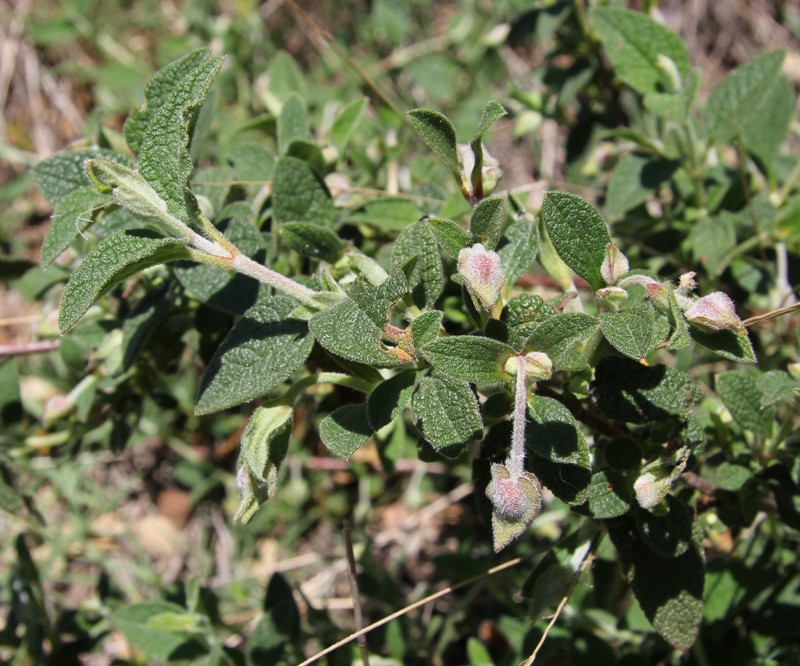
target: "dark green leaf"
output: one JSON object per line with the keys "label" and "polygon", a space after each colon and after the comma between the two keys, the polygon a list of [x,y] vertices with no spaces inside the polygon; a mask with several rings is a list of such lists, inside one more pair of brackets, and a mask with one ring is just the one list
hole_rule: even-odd
{"label": "dark green leaf", "polygon": [[199,638],[205,629],[201,622],[200,616],[189,613],[179,605],[164,601],[158,601],[124,605],[112,614],[112,622],[128,639],[131,643],[151,658],[158,661],[169,661],[173,655],[179,654],[185,658],[198,657],[206,652]]}
{"label": "dark green leaf", "polygon": [[431,150],[454,172],[459,169],[456,147],[456,137],[454,128],[448,119],[439,112],[426,109],[416,109],[408,112],[409,122],[420,135]]}
{"label": "dark green leaf", "polygon": [[489,250],[493,250],[500,238],[502,224],[505,218],[505,203],[503,197],[488,197],[481,200],[474,208],[470,224],[470,235],[473,243],[482,243]]}
{"label": "dark green leaf", "polygon": [[591,480],[591,459],[588,446],[570,411],[564,405],[553,399],[534,395],[529,402],[528,414],[531,420],[527,421],[526,434],[526,448],[535,455],[529,457],[528,464],[532,472],[562,501],[580,504],[586,500],[585,491]]}
{"label": "dark green leaf", "polygon": [[530,336],[537,326],[545,320],[556,314],[555,309],[551,306],[546,304],[540,296],[527,293],[523,293],[512,298],[506,305],[502,314],[502,320],[508,325],[508,342],[517,350],[521,351]]}
{"label": "dark green leaf", "polygon": [[259,302],[246,312],[228,333],[210,362],[201,384],[196,410],[196,414],[206,414],[232,407],[264,395],[274,389],[300,369],[310,353],[313,343],[306,323],[289,319],[289,315],[297,304],[286,296],[276,296]]}
{"label": "dark green leaf", "polygon": [[558,369],[567,357],[568,353],[597,330],[600,322],[594,317],[583,313],[558,313],[545,319],[535,328],[525,344],[526,349],[543,352],[550,356],[554,369]]}
{"label": "dark green leaf", "polygon": [[732,492],[740,491],[746,482],[750,480],[753,476],[752,472],[746,467],[732,463],[727,462],[723,462],[717,465],[706,464],[703,469],[702,474],[703,479],[724,490]]}
{"label": "dark green leaf", "polygon": [[124,126],[125,139],[133,152],[138,154],[149,122],[170,98],[182,80],[200,67],[209,57],[210,53],[209,49],[198,49],[171,63],[159,70],[145,86],[145,94],[146,104],[143,108],[135,109],[131,112]]}
{"label": "dark green leaf", "polygon": [[751,374],[745,371],[731,371],[717,375],[715,382],[716,390],[723,402],[739,425],[745,429],[763,435],[768,434],[776,416],[773,408],[763,408],[761,404],[762,393],[757,384],[758,374]]}
{"label": "dark green leaf", "polygon": [[149,122],[142,140],[138,172],[166,203],[170,214],[186,223],[192,219],[191,211],[196,207],[193,196],[187,189],[193,166],[189,151],[194,124],[203,103],[223,62],[223,58],[208,58],[180,80],[169,99],[163,104]]}
{"label": "dark green leaf", "polygon": [[78,235],[87,230],[94,222],[102,207],[110,202],[110,197],[97,192],[93,185],[74,190],[59,200],[53,213],[51,225],[42,245],[41,256],[41,265],[46,267],[64,251]]}
{"label": "dark green leaf", "polygon": [[275,167],[273,186],[273,213],[277,223],[294,222],[306,222],[331,227],[335,224],[335,208],[329,192],[323,181],[317,176],[307,162],[295,157],[285,156],[279,159]]}
{"label": "dark green leaf", "polygon": [[406,199],[385,197],[368,202],[363,210],[352,214],[348,217],[348,221],[358,224],[367,224],[383,232],[390,230],[401,230],[420,219],[421,214],[420,210],[413,202]]}
{"label": "dark green leaf", "polygon": [[20,391],[20,385],[17,361],[13,358],[7,358],[0,361],[0,423],[4,428],[8,428],[21,419],[22,415],[22,407]]}
{"label": "dark green leaf", "polygon": [[433,367],[450,377],[476,383],[492,383],[508,381],[511,377],[504,369],[505,361],[515,353],[513,349],[507,345],[489,338],[469,335],[442,337],[427,344],[418,351]]}
{"label": "dark green leaf", "polygon": [[628,494],[625,490],[625,478],[617,472],[611,471],[600,471],[593,475],[590,483],[585,492],[588,510],[595,519],[602,520],[616,518],[623,515],[629,511],[632,505]]}
{"label": "dark green leaf", "polygon": [[724,142],[729,140],[742,131],[747,124],[754,121],[761,108],[761,104],[768,95],[780,73],[786,52],[779,50],[763,54],[741,65],[725,77],[710,95],[706,108],[706,115],[709,137]]}
{"label": "dark green leaf", "polygon": [[75,190],[93,185],[84,169],[84,164],[86,160],[102,157],[115,161],[121,164],[127,163],[127,157],[110,150],[98,148],[91,148],[74,151],[66,151],[52,156],[38,163],[33,170],[34,183],[50,205],[55,209],[63,198]]}
{"label": "dark green leaf", "polygon": [[414,303],[421,308],[432,308],[444,288],[445,281],[443,273],[441,258],[436,240],[431,230],[424,221],[418,221],[404,229],[394,244],[392,254],[393,263],[402,267],[415,258],[414,264],[408,279],[411,292]]}
{"label": "dark green leaf", "polygon": [[691,546],[679,557],[663,558],[645,544],[639,534],[632,519],[618,519],[607,523],[610,536],[619,553],[635,595],[648,619],[661,636],[675,648],[685,651],[691,647],[697,637],[703,611],[704,563],[700,530],[696,526]]}
{"label": "dark green leaf", "polygon": [[656,513],[644,510],[638,511],[635,516],[636,524],[642,542],[660,556],[666,558],[674,558],[683,555],[692,545],[692,515],[688,507],[680,500],[672,496],[667,496],[666,508],[664,512]]}
{"label": "dark green leaf", "polygon": [[[288,655],[295,656],[300,632],[300,614],[294,599],[292,590],[286,579],[280,573],[274,573],[270,579],[264,601],[265,614],[259,621],[248,640],[247,649],[250,666],[257,666],[263,664],[283,664]],[[300,661],[295,658],[291,661]]]}
{"label": "dark green leaf", "polygon": [[454,221],[442,218],[428,217],[426,221],[431,231],[438,242],[448,255],[455,259],[458,258],[459,252],[469,244],[469,233]]}
{"label": "dark green leaf", "polygon": [[619,216],[645,202],[650,195],[656,193],[662,185],[668,181],[679,166],[678,162],[651,155],[632,154],[625,157],[618,162],[615,167],[608,185],[606,204],[608,213],[613,216]]}
{"label": "dark green leaf", "polygon": [[467,383],[444,376],[434,374],[422,379],[413,397],[412,410],[414,422],[424,437],[437,451],[446,455],[458,455],[466,444],[482,436],[482,424],[477,399]]}
{"label": "dark green leaf", "polygon": [[748,335],[728,330],[713,332],[704,331],[692,326],[688,327],[689,334],[694,341],[712,351],[723,358],[744,363],[756,363],[757,359]]}
{"label": "dark green leaf", "polygon": [[757,385],[762,394],[760,402],[762,409],[792,398],[793,397],[800,395],[800,380],[794,378],[784,371],[774,370],[760,375],[757,380]]}
{"label": "dark green leaf", "polygon": [[518,216],[506,229],[500,241],[497,251],[500,257],[502,269],[508,284],[513,285],[516,280],[525,273],[536,259],[539,247],[539,237],[538,226],[532,216],[523,214]]}
{"label": "dark green leaf", "polygon": [[151,231],[140,230],[120,232],[102,241],[83,261],[71,276],[64,293],[59,314],[59,327],[62,333],[71,329],[83,315],[100,297],[117,284],[134,274],[151,266],[181,259],[190,258],[184,241],[170,238],[165,238]]}
{"label": "dark green leaf", "polygon": [[148,292],[146,296],[126,318],[122,324],[123,339],[122,343],[123,355],[123,368],[127,369],[131,367],[138,353],[156,329],[164,320],[171,309],[172,301],[168,294],[168,288]]}
{"label": "dark green leaf", "polygon": [[685,44],[680,36],[642,13],[622,8],[603,7],[592,10],[591,19],[619,79],[641,94],[671,89],[669,78],[664,69],[659,64],[659,56],[666,56],[672,60],[681,79],[688,73],[690,60]]}
{"label": "dark green leaf", "polygon": [[390,423],[401,414],[403,410],[410,402],[416,379],[416,371],[408,370],[401,372],[378,385],[370,394],[367,401],[367,414],[369,422],[373,430],[377,431]]}
{"label": "dark green leaf", "polygon": [[605,285],[600,270],[606,251],[606,245],[611,242],[605,222],[595,208],[576,195],[558,192],[549,192],[545,196],[541,211],[541,215],[553,246],[560,257],[575,273],[587,280],[595,291]]}
{"label": "dark green leaf", "polygon": [[346,244],[338,237],[334,231],[316,224],[305,222],[289,222],[280,226],[280,233],[283,240],[289,248],[306,256],[321,259],[328,262],[333,263],[341,256]]}
{"label": "dark green leaf", "polygon": [[639,359],[645,358],[648,354],[654,350],[659,341],[654,339],[656,320],[656,315],[652,306],[648,304],[640,304],[628,309],[618,312],[603,312],[600,316],[600,327],[605,337],[614,348],[630,358]]}
{"label": "dark green leaf", "polygon": [[412,334],[412,338],[415,349],[418,349],[437,338],[441,326],[444,314],[440,311],[432,310],[423,313],[411,323]]}
{"label": "dark green leaf", "polygon": [[320,438],[331,453],[342,458],[348,459],[353,453],[367,442],[373,431],[367,416],[367,405],[364,403],[355,405],[347,405],[339,408],[323,419],[319,427]]}

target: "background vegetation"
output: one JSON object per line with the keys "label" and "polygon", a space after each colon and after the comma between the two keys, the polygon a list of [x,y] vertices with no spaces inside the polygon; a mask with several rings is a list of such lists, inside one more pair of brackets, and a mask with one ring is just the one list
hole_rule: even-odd
{"label": "background vegetation", "polygon": [[[331,121],[344,106],[366,96],[370,103],[328,185],[360,240],[375,247],[426,212],[462,218],[468,209],[447,174],[401,118],[406,109],[425,106],[447,113],[460,136],[469,137],[487,100],[496,98],[512,113],[493,127],[486,144],[506,175],[501,184],[536,211],[546,190],[574,190],[602,208],[631,264],[670,278],[692,268],[708,293],[715,286],[731,293],[744,317],[793,303],[799,276],[800,200],[797,185],[797,113],[785,121],[789,136],[733,143],[684,178],[659,175],[651,188],[613,190],[625,157],[654,153],[654,140],[670,145],[656,118],[610,62],[581,2],[309,2],[305,11],[288,2],[8,2],[0,8],[0,157],[0,272],[0,343],[0,507],[0,659],[4,663],[297,663],[354,629],[344,521],[350,522],[365,624],[517,556],[521,564],[474,582],[366,635],[371,664],[517,664],[532,653],[558,609],[537,664],[788,663],[799,660],[800,576],[795,560],[798,545],[797,380],[785,372],[798,358],[796,316],[767,322],[755,341],[762,369],[781,377],[751,398],[766,408],[750,412],[710,376],[729,367],[717,358],[676,357],[704,391],[696,412],[709,440],[703,467],[686,474],[675,492],[698,512],[707,564],[703,629],[691,652],[677,652],[659,637],[630,593],[612,544],[604,539],[576,583],[570,564],[585,535],[572,533],[578,519],[566,504],[550,497],[531,529],[502,556],[493,554],[490,532],[474,504],[471,460],[422,462],[413,440],[398,428],[390,441],[392,470],[373,444],[347,462],[331,458],[319,443],[314,424],[298,417],[279,492],[245,527],[231,524],[238,502],[234,467],[248,407],[195,416],[195,399],[204,366],[234,319],[204,302],[185,275],[181,294],[163,290],[180,305],[131,360],[116,324],[139,314],[137,284],[127,285],[72,335],[59,338],[56,321],[60,294],[81,248],[70,250],[45,271],[38,264],[51,209],[34,188],[31,166],[60,149],[93,142],[116,149],[127,112],[144,101],[144,84],[159,67],[205,45],[229,57],[214,87],[216,112],[201,154],[196,190],[218,205],[229,195],[223,161],[257,136],[273,136],[282,102],[294,91],[306,101],[315,142],[332,149]],[[782,68],[795,105],[800,17],[792,3],[713,2],[639,2],[682,36],[702,74],[697,84],[703,101],[728,71],[768,50],[789,48]],[[563,287],[537,265],[518,284],[558,301]],[[252,179],[238,184],[249,198],[262,196],[264,162],[255,162]],[[326,657],[331,664],[351,664],[361,654],[354,643]],[[141,621],[157,611],[166,625],[155,632]],[[781,118],[765,117],[757,128],[781,127]]]}

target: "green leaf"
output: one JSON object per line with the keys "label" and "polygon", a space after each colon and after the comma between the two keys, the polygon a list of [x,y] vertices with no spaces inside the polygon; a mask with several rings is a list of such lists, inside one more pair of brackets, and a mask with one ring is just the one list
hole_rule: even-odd
{"label": "green leaf", "polygon": [[694,341],[724,358],[743,363],[756,363],[757,359],[748,335],[744,333],[726,330],[715,332],[704,331],[692,326],[688,327],[689,334]]}
{"label": "green leaf", "polygon": [[470,141],[474,143],[481,140],[485,132],[498,120],[503,117],[509,114],[500,103],[491,99],[483,109],[480,121],[475,133]]}
{"label": "green leaf", "polygon": [[169,295],[169,288],[149,291],[143,299],[122,323],[123,340],[122,345],[123,355],[122,366],[126,370],[131,367],[138,353],[159,325],[161,325],[169,313],[172,306],[172,300]]}
{"label": "green leaf", "polygon": [[469,233],[454,221],[448,219],[432,217],[428,217],[425,221],[433,234],[435,238],[448,255],[457,260],[460,251],[466,247],[469,243]]}
{"label": "green leaf", "polygon": [[706,117],[709,136],[713,139],[722,142],[728,141],[744,130],[747,124],[756,120],[762,105],[780,74],[785,56],[783,49],[763,54],[741,65],[725,77],[710,95],[706,108]]}
{"label": "green leaf", "polygon": [[513,285],[519,277],[526,273],[531,265],[536,259],[539,247],[539,237],[538,226],[532,216],[523,214],[516,216],[515,220],[507,227],[500,241],[497,252],[500,257],[502,269],[508,284]]}
{"label": "green leaf", "polygon": [[[270,288],[244,275],[211,265],[193,263],[179,263],[173,268],[176,277],[190,295],[216,310],[239,316],[253,306],[259,298],[271,294]],[[223,235],[237,247],[245,255],[260,262],[265,261],[270,239],[248,222],[235,218],[221,224],[219,228]]]}
{"label": "green leaf", "polygon": [[13,358],[7,358],[0,361],[0,425],[7,429],[22,418],[22,405],[20,391],[20,381],[17,361]]}
{"label": "green leaf", "polygon": [[128,145],[134,153],[138,154],[148,125],[150,121],[170,98],[182,80],[200,67],[209,57],[210,53],[209,49],[198,49],[171,63],[159,70],[145,86],[145,94],[146,104],[143,108],[135,109],[131,112],[124,126],[124,134]]}
{"label": "green leaf", "polygon": [[246,312],[228,333],[210,362],[202,381],[195,414],[206,414],[232,407],[267,394],[289,378],[301,368],[311,351],[313,339],[308,333],[307,323],[289,319],[290,314],[297,304],[286,296],[276,296],[259,302]]}
{"label": "green leaf", "polygon": [[656,313],[651,305],[644,303],[619,312],[603,312],[600,316],[600,327],[605,337],[612,346],[624,355],[634,359],[642,359],[654,350],[659,341],[654,339],[656,324]]}
{"label": "green leaf", "polygon": [[52,156],[38,163],[33,169],[33,179],[36,186],[47,201],[53,208],[57,207],[61,200],[69,194],[81,188],[93,185],[84,168],[84,164],[87,160],[102,157],[122,164],[127,162],[126,156],[107,149],[95,148],[73,151],[66,151]]}
{"label": "green leaf", "polygon": [[527,293],[522,293],[512,298],[504,307],[501,317],[502,321],[506,323],[508,328],[508,341],[517,351],[522,351],[528,339],[539,324],[556,314],[555,309],[544,302],[540,296]]}
{"label": "green leaf", "polygon": [[316,224],[305,222],[288,222],[280,226],[280,235],[286,245],[291,249],[305,256],[321,259],[328,262],[333,263],[340,258],[346,245],[334,231]]}
{"label": "green leaf", "polygon": [[197,657],[207,652],[198,638],[203,630],[200,616],[188,613],[184,608],[171,602],[157,601],[124,605],[114,612],[111,618],[113,625],[119,629],[135,647],[141,650],[151,659],[163,662],[169,661],[173,655],[180,653],[182,658]]}
{"label": "green leaf", "polygon": [[291,93],[284,102],[277,120],[278,149],[280,154],[285,154],[293,141],[297,139],[307,139],[312,136],[309,127],[308,116],[305,103],[299,95]]}
{"label": "green leaf", "polygon": [[779,75],[764,95],[757,112],[751,114],[750,120],[742,125],[742,134],[745,146],[762,161],[765,168],[770,171],[775,170],[775,162],[778,152],[786,137],[794,114],[796,95],[793,87],[785,76]]}
{"label": "green leaf", "polygon": [[618,519],[607,523],[610,536],[619,554],[635,595],[648,619],[659,634],[675,648],[685,651],[691,647],[697,637],[703,612],[704,563],[702,547],[702,534],[698,527],[694,527],[692,544],[681,556],[670,558],[661,557],[644,543],[632,519]]}
{"label": "green leaf", "polygon": [[168,99],[149,122],[142,140],[138,172],[166,203],[170,214],[185,222],[191,221],[196,204],[194,197],[188,189],[188,185],[193,166],[189,151],[194,125],[201,107],[224,60],[219,57],[206,60],[181,79]]}
{"label": "green leaf", "polygon": [[[292,589],[285,577],[276,572],[270,578],[263,604],[265,613],[253,630],[247,641],[248,666],[254,666],[265,664],[281,664],[299,662],[297,647],[300,643],[300,614],[294,599]],[[215,666],[219,662],[207,666]]]}
{"label": "green leaf", "polygon": [[527,461],[532,472],[560,499],[568,503],[582,504],[586,499],[584,491],[591,483],[591,458],[586,441],[569,410],[564,405],[553,399],[534,395],[529,402],[528,415],[532,419],[527,422],[526,433],[526,448],[534,454]]}
{"label": "green leaf", "polygon": [[758,377],[757,381],[757,385],[761,395],[760,405],[762,409],[793,398],[800,395],[800,380],[794,378],[784,371],[774,370],[765,373]]}
{"label": "green leaf", "polygon": [[544,352],[551,358],[554,369],[558,369],[565,361],[570,351],[596,331],[599,325],[598,319],[583,313],[557,313],[544,320],[535,328],[525,344],[525,349]]}
{"label": "green leaf", "polygon": [[456,379],[477,383],[494,383],[507,381],[511,378],[504,368],[506,360],[516,353],[510,346],[489,338],[469,335],[438,338],[418,350],[422,357],[440,372]]}
{"label": "green leaf", "polygon": [[444,313],[436,310],[432,310],[423,313],[411,323],[412,334],[412,338],[415,349],[419,349],[428,343],[436,339],[441,327]]}
{"label": "green leaf", "polygon": [[485,197],[474,208],[470,224],[470,236],[473,243],[482,243],[489,250],[493,250],[500,238],[502,224],[505,218],[505,203],[503,197]]}
{"label": "green leaf", "polygon": [[441,258],[435,237],[425,221],[421,220],[405,228],[395,242],[392,251],[392,263],[403,267],[415,258],[408,280],[414,304],[424,309],[432,308],[444,288],[445,281]]}
{"label": "green leaf", "polygon": [[306,162],[295,157],[285,156],[280,158],[276,164],[273,182],[273,214],[277,223],[294,222],[306,222],[331,227],[335,224],[335,208],[329,192],[325,184]]}
{"label": "green leaf", "polygon": [[605,222],[595,208],[576,195],[558,192],[549,192],[545,196],[541,211],[541,215],[553,246],[560,257],[575,273],[587,280],[594,291],[605,286],[600,270],[605,256],[605,248],[611,241]]}
{"label": "green leaf", "polygon": [[365,109],[368,103],[367,98],[362,98],[353,101],[343,107],[339,112],[331,125],[330,134],[330,140],[336,149],[340,157],[343,153],[354,131],[361,121]]}
{"label": "green leaf", "polygon": [[591,21],[620,80],[642,94],[673,89],[669,77],[659,62],[659,57],[669,57],[674,64],[681,79],[688,73],[690,61],[688,52],[681,37],[642,13],[620,8],[595,8],[591,13]]}
{"label": "green leaf", "polygon": [[165,238],[153,232],[144,230],[120,232],[102,241],[83,261],[73,273],[65,289],[59,313],[59,330],[64,333],[71,329],[92,305],[104,294],[116,285],[132,275],[148,267],[190,257],[184,241],[170,238]]}
{"label": "green leaf", "polygon": [[631,154],[621,159],[614,168],[608,187],[606,201],[606,209],[611,216],[619,216],[645,202],[650,195],[656,193],[663,184],[669,181],[679,165],[678,162],[651,155]]}
{"label": "green leaf", "polygon": [[635,516],[636,526],[643,543],[653,550],[658,555],[665,558],[673,558],[681,556],[692,547],[692,515],[685,503],[673,496],[667,496],[665,510],[657,513],[645,510],[638,511]]}
{"label": "green leaf", "polygon": [[734,224],[730,217],[725,215],[719,215],[709,219],[702,219],[693,225],[686,240],[685,245],[691,252],[696,261],[701,262],[711,276],[717,277],[724,268],[723,262],[736,246],[736,234]]}
{"label": "green leaf", "polygon": [[67,249],[74,239],[88,229],[94,222],[101,209],[110,202],[109,197],[98,193],[93,186],[78,188],[60,199],[54,210],[51,224],[43,243],[41,253],[41,266],[46,267],[63,252]]}
{"label": "green leaf", "polygon": [[389,230],[401,230],[420,219],[421,213],[419,208],[411,201],[404,199],[389,196],[376,199],[367,203],[362,211],[354,212],[347,217],[348,221],[357,224],[367,224],[382,232]]}
{"label": "green leaf", "polygon": [[769,434],[775,415],[774,409],[761,407],[762,393],[757,384],[758,374],[739,370],[722,373],[717,375],[715,381],[716,390],[723,402],[739,425],[744,429],[763,435]]}
{"label": "green leaf", "polygon": [[649,367],[630,359],[606,355],[596,367],[594,387],[597,404],[606,416],[613,419],[635,423],[645,423],[649,421],[663,421],[671,417],[683,422],[689,419],[691,406],[699,402],[702,394],[687,373],[661,365]]}
{"label": "green leaf", "polygon": [[320,438],[331,453],[342,458],[349,459],[352,454],[367,442],[373,432],[367,414],[367,406],[364,402],[357,405],[347,405],[339,408],[324,418],[320,424],[319,429]]}
{"label": "green leaf", "polygon": [[453,126],[445,116],[437,111],[425,109],[417,109],[408,111],[407,115],[410,123],[420,135],[431,150],[454,172],[458,172],[459,167],[456,146],[456,135]]}
{"label": "green leaf", "polygon": [[592,476],[591,481],[585,492],[588,510],[595,519],[600,520],[612,519],[623,515],[629,511],[632,505],[630,500],[625,491],[625,481],[623,476],[617,472],[607,470],[598,472]]}
{"label": "green leaf", "polygon": [[296,93],[305,99],[307,86],[300,68],[293,57],[284,51],[278,51],[272,58],[266,74],[267,88],[264,92],[264,101],[270,113],[277,116],[285,99],[292,93]]}
{"label": "green leaf", "polygon": [[367,401],[367,414],[369,422],[373,430],[377,431],[395,420],[409,403],[413,392],[417,373],[413,370],[407,370],[399,373],[379,384],[370,394]]}
{"label": "green leaf", "polygon": [[421,380],[412,400],[412,413],[415,424],[425,438],[435,450],[445,455],[458,455],[468,443],[481,437],[482,423],[477,400],[468,383],[437,374],[433,374]]}
{"label": "green leaf", "polygon": [[674,290],[670,289],[665,290],[669,304],[669,322],[672,328],[672,331],[667,341],[667,349],[672,350],[680,349],[688,345],[691,340],[689,333],[687,324],[676,298]]}
{"label": "green leaf", "polygon": [[752,472],[747,468],[741,465],[727,462],[723,462],[717,465],[708,464],[708,462],[703,466],[702,477],[703,479],[724,490],[731,492],[738,492],[753,476]]}

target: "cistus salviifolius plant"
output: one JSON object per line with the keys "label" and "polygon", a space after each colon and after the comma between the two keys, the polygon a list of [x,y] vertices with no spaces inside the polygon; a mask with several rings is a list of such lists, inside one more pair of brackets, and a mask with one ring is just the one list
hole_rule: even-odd
{"label": "cistus salviifolius plant", "polygon": [[[596,207],[577,194],[550,190],[535,210],[517,195],[499,191],[504,156],[487,154],[483,137],[508,111],[495,100],[486,104],[467,143],[459,143],[449,118],[431,109],[411,109],[405,118],[450,173],[470,212],[459,220],[431,211],[378,233],[360,233],[358,219],[344,216],[331,190],[347,193],[348,184],[332,172],[366,108],[362,100],[343,108],[327,138],[314,143],[304,102],[296,94],[286,97],[273,127],[277,156],[250,145],[203,179],[194,179],[193,151],[208,127],[204,103],[225,60],[201,49],[162,69],[146,87],[146,105],[129,116],[117,146],[66,152],[44,161],[36,170],[39,187],[56,209],[41,257],[49,265],[79,236],[97,227],[103,237],[72,272],[60,306],[59,329],[67,336],[104,295],[135,274],[162,300],[145,300],[123,320],[125,368],[169,311],[173,291],[182,291],[235,319],[210,353],[196,399],[196,414],[210,414],[253,402],[252,412],[241,437],[237,479],[242,499],[233,519],[246,524],[281,488],[281,472],[298,418],[313,426],[330,454],[347,459],[372,440],[387,470],[394,464],[388,443],[396,432],[415,441],[423,460],[472,457],[475,497],[499,552],[524,536],[546,502],[559,501],[571,507],[575,525],[557,551],[535,569],[531,584],[569,589],[608,536],[645,616],[664,640],[681,651],[693,646],[704,614],[705,545],[698,509],[701,493],[741,489],[725,474],[743,473],[765,485],[791,471],[791,427],[778,427],[774,414],[797,393],[798,378],[773,365],[766,374],[737,369],[716,375],[716,387],[735,422],[753,434],[763,453],[752,458],[725,448],[710,458],[722,422],[704,423],[695,415],[704,391],[687,369],[696,358],[753,366],[758,360],[747,327],[770,318],[742,319],[730,294],[718,289],[706,264],[647,271],[628,258]],[[729,75],[706,104],[707,136],[697,138],[697,77],[678,38],[659,24],[628,10],[598,10],[591,19],[618,80],[640,95],[663,135],[646,139],[630,130],[637,150],[620,160],[611,178],[607,202],[616,215],[644,202],[643,193],[674,187],[671,204],[704,225],[714,210],[703,171],[712,150],[729,142],[761,159],[774,146],[748,140],[749,125],[739,125],[748,103],[783,94],[782,55],[767,54]],[[522,279],[538,263],[561,290],[544,297]],[[202,184],[216,179],[234,184],[213,195]],[[317,397],[323,384],[339,395],[339,401]],[[234,185],[262,181],[257,189]]]}

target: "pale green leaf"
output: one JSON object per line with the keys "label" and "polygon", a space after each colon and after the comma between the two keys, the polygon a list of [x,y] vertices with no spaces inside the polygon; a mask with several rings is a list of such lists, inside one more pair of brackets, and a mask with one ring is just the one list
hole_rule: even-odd
{"label": "pale green leaf", "polygon": [[447,254],[453,258],[457,259],[461,250],[469,244],[469,233],[462,227],[452,220],[442,218],[428,217],[426,222],[437,241]]}
{"label": "pale green leaf", "polygon": [[596,209],[577,195],[559,192],[549,192],[545,196],[541,211],[541,215],[553,246],[561,259],[577,274],[587,280],[594,291],[606,285],[600,271],[606,252],[605,248],[611,241],[606,224]]}
{"label": "pale green leaf", "polygon": [[358,224],[367,224],[382,232],[389,230],[401,230],[420,219],[421,214],[420,210],[413,202],[406,199],[391,197],[383,197],[369,202],[365,205],[363,210],[353,213],[348,217],[348,221]]}
{"label": "pale green leaf", "polygon": [[286,405],[259,406],[252,414],[241,436],[239,466],[245,465],[259,484],[265,486],[268,498],[274,497],[277,489],[277,475],[287,453],[293,422],[293,407]]}
{"label": "pale green leaf", "polygon": [[338,113],[331,126],[330,133],[330,140],[337,150],[340,156],[342,155],[354,131],[355,131],[362,119],[364,111],[368,103],[367,98],[361,98],[353,101],[343,107]]}
{"label": "pale green leaf", "polygon": [[532,216],[524,214],[518,216],[506,229],[496,251],[500,257],[502,269],[508,284],[513,285],[519,277],[526,273],[537,257],[539,246],[539,237],[538,226]]}
{"label": "pale green leaf", "polygon": [[762,161],[763,165],[768,171],[772,171],[776,168],[775,159],[781,146],[786,138],[794,114],[796,95],[793,86],[785,76],[779,75],[762,99],[758,111],[751,114],[750,120],[742,125],[742,134],[745,146]]}
{"label": "pale green leaf", "polygon": [[73,151],[65,151],[52,156],[38,163],[33,169],[33,179],[36,186],[52,208],[56,208],[61,200],[70,193],[81,188],[92,185],[91,181],[84,168],[84,164],[87,160],[102,157],[123,164],[127,163],[127,157],[110,150],[99,148],[89,148]]}
{"label": "pale green leaf", "polygon": [[432,310],[423,313],[411,323],[413,345],[419,349],[428,343],[436,339],[441,328],[444,313],[436,310]]}
{"label": "pale green leaf", "polygon": [[102,241],[83,261],[73,273],[65,289],[59,313],[59,328],[63,334],[71,329],[91,306],[105,293],[119,283],[134,274],[151,266],[181,259],[189,259],[189,254],[184,241],[160,236],[154,232],[145,230],[122,231]]}
{"label": "pale green leaf", "polygon": [[293,141],[299,139],[307,139],[311,137],[306,106],[302,98],[295,93],[291,93],[284,102],[277,120],[278,149],[280,154],[285,154]]}
{"label": "pale green leaf", "polygon": [[44,240],[41,251],[41,265],[46,267],[62,253],[72,242],[77,236],[85,231],[94,223],[98,214],[110,200],[108,196],[98,193],[92,185],[74,190],[59,201],[53,213],[51,225]]}
{"label": "pale green leaf", "polygon": [[725,372],[717,375],[715,381],[716,390],[723,402],[739,425],[746,430],[764,435],[768,434],[775,418],[775,412],[773,408],[763,408],[761,404],[762,398],[762,393],[757,383],[758,374],[742,370]]}
{"label": "pale green leaf", "polygon": [[196,409],[196,414],[206,414],[232,407],[262,396],[273,390],[302,367],[313,346],[313,339],[308,332],[308,324],[288,318],[296,304],[291,298],[280,295],[260,301],[246,312],[228,333],[210,362],[201,384]]}
{"label": "pale green leaf", "polygon": [[657,193],[660,187],[669,180],[678,167],[680,163],[651,155],[632,154],[623,158],[616,164],[608,185],[606,201],[606,207],[609,215],[619,216],[645,202],[650,195]]}
{"label": "pale green leaf", "polygon": [[503,117],[509,114],[498,101],[490,100],[484,108],[476,131],[471,140],[474,143],[481,140],[485,132],[498,120]]}

